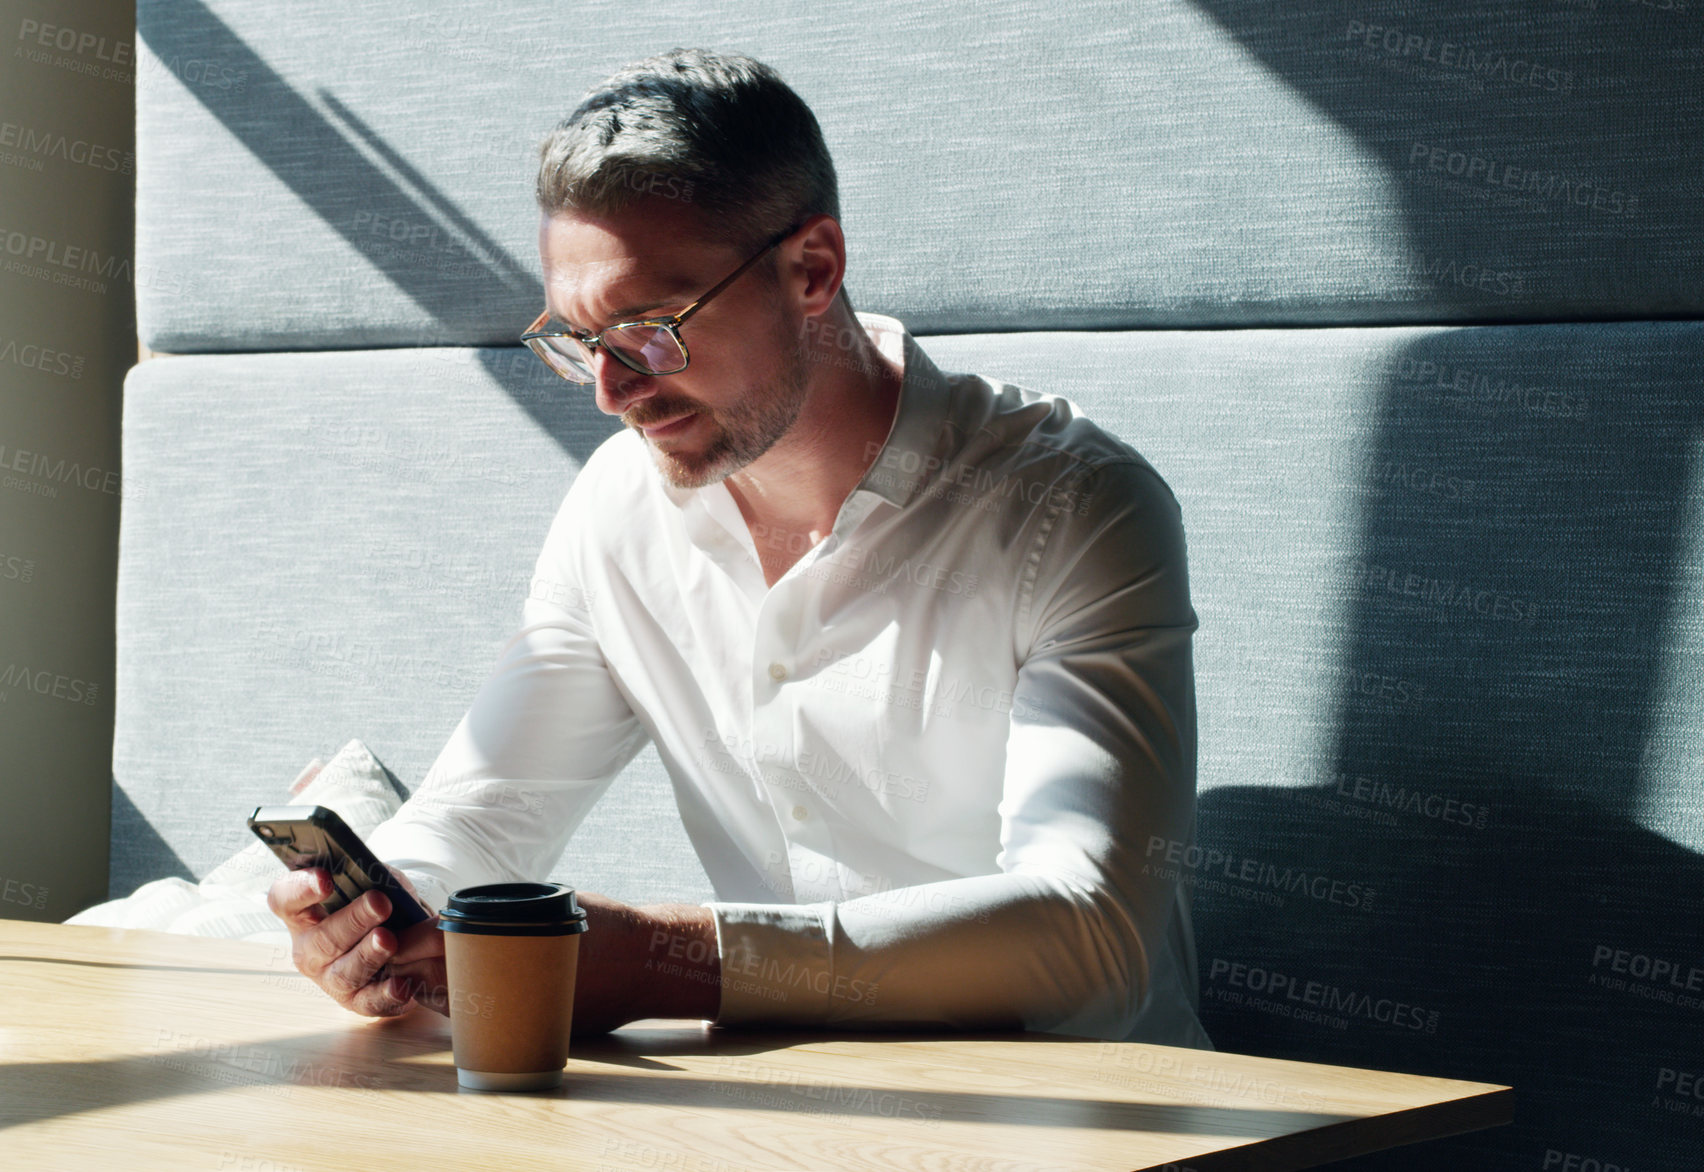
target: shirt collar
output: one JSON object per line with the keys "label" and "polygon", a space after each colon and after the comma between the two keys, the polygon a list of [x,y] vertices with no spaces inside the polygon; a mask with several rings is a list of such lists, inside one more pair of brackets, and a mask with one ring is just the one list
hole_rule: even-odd
{"label": "shirt collar", "polygon": [[883,354],[902,362],[903,379],[895,417],[887,437],[854,492],[870,492],[902,508],[909,503],[928,476],[945,462],[945,433],[951,393],[946,378],[898,320],[883,315],[859,313],[857,317]]}

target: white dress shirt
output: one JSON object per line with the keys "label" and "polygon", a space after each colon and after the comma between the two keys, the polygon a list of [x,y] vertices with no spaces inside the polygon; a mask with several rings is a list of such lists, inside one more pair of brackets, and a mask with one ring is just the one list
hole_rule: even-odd
{"label": "white dress shirt", "polygon": [[1185,858],[1193,834],[1196,745],[1190,606],[1181,513],[1167,485],[1140,455],[1084,418],[1070,401],[967,375],[943,375],[896,320],[859,315],[881,352],[904,365],[902,392],[889,436],[827,535],[769,587],[751,533],[725,483],[684,491],[664,481],[640,435],[628,429],[600,444],[571,485],[540,556],[523,623],[414,798],[372,836],[374,853],[407,871],[435,907],[459,886],[546,876],[591,805],[648,740],[669,771],[686,830],[710,879],[723,982],[717,1023],[1003,1028],[1204,1047],[1186,891],[1165,859]]}

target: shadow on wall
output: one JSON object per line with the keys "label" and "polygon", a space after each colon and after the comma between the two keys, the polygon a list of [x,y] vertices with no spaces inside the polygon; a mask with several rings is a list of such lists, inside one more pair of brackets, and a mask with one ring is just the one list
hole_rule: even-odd
{"label": "shadow on wall", "polygon": [[1666,631],[1697,622],[1676,613],[1702,403],[1687,384],[1704,349],[1704,326],[1535,327],[1431,335],[1395,364],[1416,379],[1388,387],[1365,466],[1350,473],[1364,493],[1360,543],[1347,586],[1346,674],[1324,781],[1307,787],[1233,786],[1201,795],[1199,842],[1224,856],[1195,869],[1204,1020],[1220,1048],[1513,1084],[1519,1093],[1515,1126],[1356,1162],[1361,1168],[1540,1167],[1545,1152],[1582,1153],[1624,1167],[1681,1167],[1704,1137],[1700,1118],[1677,1113],[1679,1072],[1698,1072],[1704,1010],[1698,925],[1704,922],[1704,860],[1635,821],[1646,785],[1687,785],[1684,777],[1650,778],[1647,752],[1658,717]]}
{"label": "shadow on wall", "polygon": [[[267,95],[264,102],[230,100],[223,89],[193,86],[188,90],[223,127],[384,277],[447,328],[482,318],[493,304],[544,304],[543,286],[535,275],[447,199],[429,179],[396,153],[373,129],[334,95],[323,91],[318,95],[330,117],[294,90],[237,34],[200,0],[182,0],[170,20],[154,20],[140,29],[150,51],[161,60],[209,58],[249,80],[245,92]],[[579,463],[616,425],[601,426],[589,396],[521,394],[514,397],[536,425]],[[399,252],[386,236],[359,229],[362,222],[438,224],[470,262],[457,267],[455,281],[440,279],[407,251]],[[537,360],[518,347],[510,350],[481,349],[474,352],[499,386],[513,387],[517,370],[530,373]],[[349,216],[352,193],[358,193],[363,216]]]}
{"label": "shadow on wall", "polygon": [[[1699,318],[1704,267],[1704,134],[1704,0],[1531,0],[1514,4],[1394,3],[1287,6],[1259,0],[1192,0],[1240,48],[1329,120],[1387,173],[1404,228],[1413,273],[1436,287],[1437,320],[1480,321]],[[1286,144],[1271,140],[1270,151],[1281,156]],[[1342,324],[1357,320],[1350,306]]]}
{"label": "shadow on wall", "polygon": [[[200,0],[181,0],[168,19],[153,18],[138,31],[160,61],[217,60],[227,75],[246,78],[245,94],[265,94],[265,101],[234,100],[226,88],[192,85],[185,87],[223,127],[370,264],[453,334],[452,326],[487,312],[492,303],[543,303],[543,289],[536,276],[463,213],[352,110],[328,92],[318,94],[325,112],[290,87],[228,24]],[[470,353],[540,429],[579,464],[620,424],[598,412],[589,395],[562,395],[563,385],[518,345],[508,350],[478,349]],[[112,897],[128,895],[136,877],[171,875],[193,881],[194,873],[115,781],[112,822]],[[350,215],[352,193],[370,221],[438,225],[471,262],[459,267],[455,281],[446,281],[381,235],[359,230],[361,219]]]}
{"label": "shadow on wall", "polygon": [[[1704,1148],[1704,1105],[1685,1088],[1704,1073],[1704,859],[1636,820],[1658,788],[1697,786],[1681,769],[1657,775],[1651,746],[1664,737],[1662,681],[1701,633],[1685,574],[1704,408],[1698,385],[1704,326],[1629,325],[1448,332],[1411,345],[1382,394],[1372,447],[1350,480],[1365,501],[1347,595],[1346,674],[1326,778],[1308,787],[1230,786],[1202,794],[1198,838],[1219,857],[1195,870],[1204,1020],[1220,1048],[1507,1083],[1519,1097],[1513,1126],[1343,1163],[1358,1169],[1609,1167],[1695,1169]],[[1406,197],[1407,246],[1457,298],[1479,299],[1485,321],[1528,319],[1536,296],[1568,313],[1568,288],[1605,289],[1626,317],[1699,316],[1662,292],[1698,282],[1704,221],[1694,183],[1704,151],[1699,84],[1702,5],[1527,5],[1518,10],[1380,4],[1301,13],[1270,4],[1197,2],[1249,52],[1383,160]]]}

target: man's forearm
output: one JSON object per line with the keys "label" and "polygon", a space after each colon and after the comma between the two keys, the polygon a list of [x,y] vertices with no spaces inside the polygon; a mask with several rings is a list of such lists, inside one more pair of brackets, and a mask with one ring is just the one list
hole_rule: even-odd
{"label": "man's forearm", "polygon": [[714,919],[709,909],[698,905],[659,904],[637,909],[652,921],[640,975],[647,989],[644,1003],[652,1007],[648,1016],[716,1019],[720,1009],[721,972]]}
{"label": "man's forearm", "polygon": [[1031,870],[939,881],[830,903],[791,905],[716,903],[713,908],[722,937],[722,1000],[717,1019],[722,1025],[838,1029],[938,1027],[985,1030],[1033,1029],[1111,1038],[1128,1033],[1150,990],[1147,957],[1166,953],[1170,904],[1145,915],[1110,890],[1094,890]]}

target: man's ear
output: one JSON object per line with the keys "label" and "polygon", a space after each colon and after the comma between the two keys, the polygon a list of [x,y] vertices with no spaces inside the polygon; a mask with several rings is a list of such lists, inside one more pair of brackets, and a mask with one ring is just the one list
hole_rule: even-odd
{"label": "man's ear", "polygon": [[844,279],[846,259],[844,235],[838,222],[827,214],[818,214],[807,219],[792,241],[783,246],[783,282],[796,300],[800,312],[807,317],[816,316],[826,311],[840,291]]}

